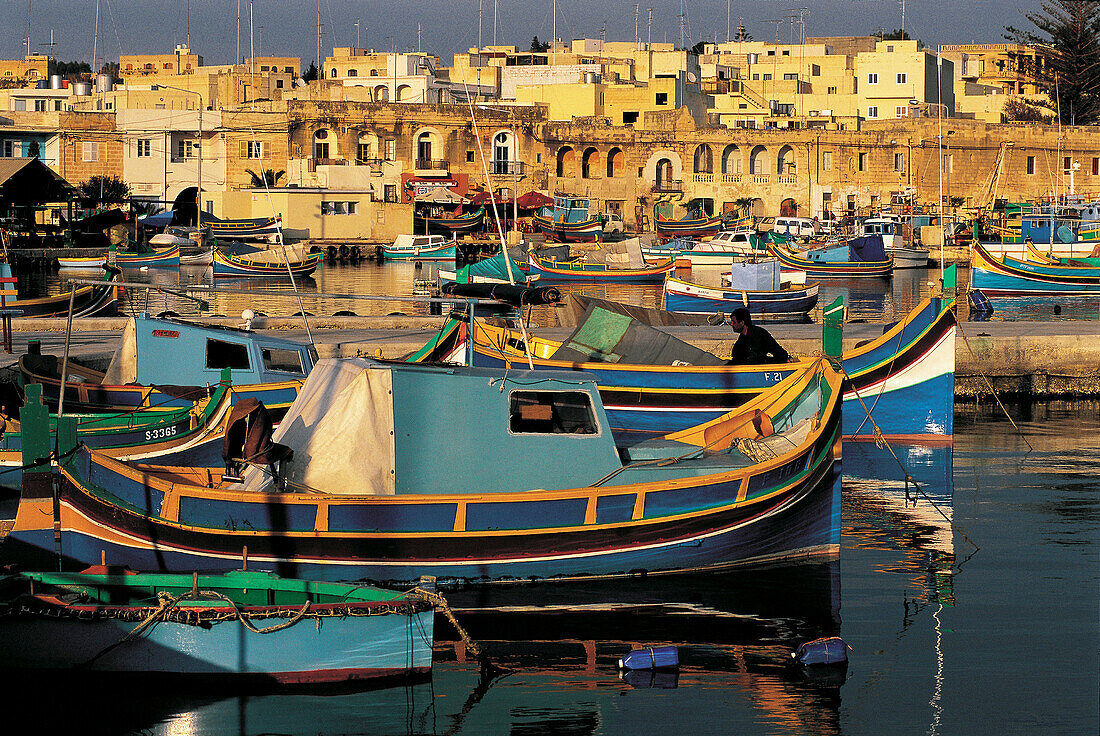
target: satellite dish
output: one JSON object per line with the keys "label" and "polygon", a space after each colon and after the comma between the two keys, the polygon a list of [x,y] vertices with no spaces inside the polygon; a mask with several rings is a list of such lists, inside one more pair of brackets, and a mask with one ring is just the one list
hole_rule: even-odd
{"label": "satellite dish", "polygon": [[699,81],[697,75],[693,72],[687,72],[687,80],[692,83]]}

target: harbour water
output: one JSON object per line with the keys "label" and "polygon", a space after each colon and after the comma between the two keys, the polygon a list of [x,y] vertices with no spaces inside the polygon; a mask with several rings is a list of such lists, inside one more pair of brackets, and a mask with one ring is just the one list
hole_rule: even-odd
{"label": "harbour water", "polygon": [[[954,447],[894,446],[894,455],[869,443],[845,443],[842,546],[839,562],[747,572],[568,587],[533,585],[493,594],[462,590],[446,594],[470,633],[508,673],[487,681],[440,617],[431,681],[365,692],[325,691],[251,697],[222,692],[197,694],[72,691],[51,698],[49,721],[73,724],[82,733],[205,734],[789,734],[1096,734],[1100,725],[1100,480],[1100,403],[1050,403],[1009,407],[1019,432],[995,405],[957,406]],[[789,654],[801,641],[837,634],[851,647],[846,671],[812,671],[790,667]],[[619,673],[615,662],[635,646],[679,645],[681,666],[677,673]],[[18,691],[8,689],[9,707],[26,707]],[[918,484],[906,488],[900,464]]]}
{"label": "harbour water", "polygon": [[[321,316],[348,310],[362,316],[398,313],[415,315],[428,313],[429,304],[422,301],[356,301],[315,296],[321,294],[380,295],[411,298],[416,280],[433,280],[439,267],[437,263],[377,262],[354,264],[327,263],[312,276],[295,281],[305,312]],[[929,268],[897,270],[890,279],[839,279],[822,281],[818,306],[808,317],[819,324],[821,309],[843,295],[850,319],[887,323],[905,316],[922,298],[927,297],[941,276],[938,265]],[[238,316],[245,308],[271,316],[287,316],[300,312],[289,279],[218,279],[216,286],[227,291],[208,298],[201,315]],[[1049,299],[998,299],[995,312],[987,320],[1097,320],[1100,316],[1100,299]],[[661,285],[624,285],[574,284],[561,286],[561,290],[655,309],[663,306]],[[155,314],[168,310],[184,316],[200,315],[197,302],[168,293],[129,289],[120,294],[121,310],[127,314],[143,311]],[[126,281],[153,284],[173,291],[194,284],[210,284],[213,278],[209,268],[184,266],[177,269],[125,269],[123,277]],[[68,278],[99,278],[96,272],[64,271],[27,275],[19,284],[24,295],[56,294],[68,289]],[[557,324],[551,307],[541,307],[533,311],[534,322],[546,326]],[[272,290],[288,292],[285,298],[247,293]],[[960,299],[959,318],[964,320],[971,317],[964,299]],[[959,292],[966,287],[968,271],[959,270]],[[681,275],[690,278],[690,270]]]}

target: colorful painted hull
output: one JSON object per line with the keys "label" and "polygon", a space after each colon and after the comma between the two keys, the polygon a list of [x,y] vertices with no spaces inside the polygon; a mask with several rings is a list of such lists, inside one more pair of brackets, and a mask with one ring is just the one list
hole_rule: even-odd
{"label": "colorful painted hull", "polygon": [[[102,285],[90,285],[78,287],[72,299],[74,317],[116,316],[118,312],[118,287],[109,281],[104,281]],[[5,308],[23,311],[20,317],[59,317],[69,315],[70,294],[65,292],[54,296],[6,301]]]}
{"label": "colorful painted hull", "polygon": [[438,247],[415,247],[399,248],[392,246],[383,246],[382,252],[385,259],[392,260],[446,261],[454,262],[456,247],[452,241]]}
{"label": "colorful painted hull", "polygon": [[683,236],[698,237],[715,234],[722,229],[722,217],[707,217],[678,220],[667,220],[658,216],[656,223],[656,233],[663,238],[667,238]]}
{"label": "colorful painted hull", "polygon": [[664,262],[638,269],[611,268],[604,264],[569,262],[561,262],[554,259],[546,259],[532,253],[529,257],[530,275],[539,275],[542,283],[577,281],[609,283],[648,283],[657,284],[661,283],[665,275],[675,269],[675,262],[672,258]]}
{"label": "colorful painted hull", "polygon": [[107,256],[95,256],[93,257],[58,257],[58,264],[61,269],[86,270],[99,270],[107,263]]}
{"label": "colorful painted hull", "polygon": [[[0,664],[3,669],[80,673],[90,677],[128,675],[184,677],[209,686],[235,683],[286,685],[402,678],[427,675],[431,668],[434,616],[431,606],[412,595],[357,586],[282,579],[266,573],[236,572],[221,575],[137,575],[58,573],[33,573],[3,579],[10,588],[22,583],[27,590],[18,607],[0,616]],[[129,636],[142,621],[157,612],[157,594],[181,597],[178,604],[139,636]],[[84,598],[67,606],[49,595],[54,591],[84,593]],[[239,615],[260,630],[284,624],[286,628],[264,635],[250,631],[237,621]],[[191,596],[193,581],[198,594]],[[217,595],[203,597],[208,590]]]}
{"label": "colorful painted hull", "polygon": [[719,312],[731,312],[738,307],[747,307],[752,314],[803,314],[811,310],[817,304],[819,285],[815,283],[799,287],[789,286],[776,291],[754,291],[711,288],[672,277],[667,277],[664,284],[665,311],[681,313],[712,314]]}
{"label": "colorful painted hull", "polygon": [[216,249],[213,255],[214,260],[213,267],[214,276],[231,277],[247,277],[288,278],[288,270],[296,277],[303,277],[311,275],[319,266],[324,253],[312,253],[305,260],[289,263],[289,269],[287,263],[273,263],[253,261],[246,256],[228,255]]}
{"label": "colorful painted hull", "polygon": [[281,217],[241,219],[229,219],[223,220],[204,213],[202,217],[201,227],[208,228],[211,235],[216,238],[229,239],[269,237],[280,235],[282,230]]}
{"label": "colorful painted hull", "polygon": [[448,218],[428,218],[417,216],[415,219],[417,224],[416,231],[423,233],[425,229],[430,233],[450,233],[467,232],[480,229],[484,225],[485,208],[480,208],[474,212],[456,217]]}
{"label": "colorful painted hull", "polygon": [[804,271],[810,276],[818,278],[889,277],[892,273],[894,266],[893,258],[889,257],[884,261],[851,261],[823,262],[803,257],[781,246],[769,245],[769,252],[778,258],[785,268]]}
{"label": "colorful painted hull", "polygon": [[551,239],[560,242],[592,242],[602,237],[603,231],[603,226],[601,218],[591,218],[576,222],[567,222],[557,221],[542,215],[535,215],[533,219],[537,229]]}
{"label": "colorful painted hull", "polygon": [[[647,454],[633,459],[621,472],[584,487],[495,493],[465,488],[446,493],[335,496],[315,493],[263,493],[185,485],[80,449],[62,472],[59,529],[62,556],[70,565],[99,560],[102,549],[109,560],[138,569],[163,571],[238,568],[246,546],[249,569],[271,569],[308,579],[416,580],[422,575],[477,584],[532,579],[561,580],[720,569],[813,557],[835,558],[839,548],[840,515],[839,490],[840,375],[821,360],[735,415],[665,438],[648,452],[687,452],[674,463],[657,464]],[[775,458],[753,463],[740,454],[719,457],[701,451],[715,445],[714,431],[729,444],[729,427],[745,427],[757,408],[774,417],[806,416],[799,434],[779,443]],[[53,496],[48,475],[43,483],[25,483],[17,519],[5,543],[5,554],[15,559],[54,551]]]}
{"label": "colorful painted hull", "polygon": [[1004,256],[998,258],[989,253],[981,244],[975,243],[971,254],[971,287],[989,295],[1020,295],[1025,296],[1048,295],[1100,295],[1100,277],[1096,268],[1082,268],[1071,266],[1053,266],[1021,261]]}
{"label": "colorful painted hull", "polygon": [[[915,437],[948,442],[953,432],[955,345],[956,326],[953,301],[927,299],[875,341],[843,353],[843,368],[849,379],[845,384],[843,432],[846,437],[871,439],[877,426],[884,436],[895,438]],[[536,339],[531,341],[535,369],[582,370],[595,374],[613,431],[621,443],[628,444],[654,435],[693,426],[737,407],[787,376],[796,364],[747,366],[661,366],[612,363],[572,363],[549,359],[560,343]],[[497,346],[508,345],[510,337],[522,346],[522,336],[479,324],[473,359],[475,365],[525,367],[528,359],[518,350],[501,351]],[[867,419],[868,409],[875,422]]]}
{"label": "colorful painted hull", "polygon": [[175,245],[170,248],[152,253],[133,254],[121,253],[116,253],[116,265],[129,268],[142,267],[178,267],[180,263],[180,245]]}

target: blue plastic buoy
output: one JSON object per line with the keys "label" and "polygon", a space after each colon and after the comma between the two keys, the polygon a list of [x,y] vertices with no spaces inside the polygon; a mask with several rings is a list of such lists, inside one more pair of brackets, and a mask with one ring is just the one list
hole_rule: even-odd
{"label": "blue plastic buoy", "polygon": [[826,637],[801,644],[791,656],[798,665],[838,665],[847,663],[847,646],[843,640],[838,637]]}
{"label": "blue plastic buoy", "polygon": [[618,665],[621,670],[669,669],[677,668],[679,664],[678,649],[674,646],[661,646],[633,650],[619,660]]}

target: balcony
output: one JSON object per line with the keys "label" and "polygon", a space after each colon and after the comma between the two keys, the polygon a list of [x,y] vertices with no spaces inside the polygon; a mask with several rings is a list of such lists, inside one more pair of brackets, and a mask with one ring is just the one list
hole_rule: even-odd
{"label": "balcony", "polygon": [[691,179],[693,183],[711,184],[714,183],[714,175],[711,173],[701,173],[703,172],[693,174]]}
{"label": "balcony", "polygon": [[494,160],[489,162],[490,173],[494,175],[521,176],[525,176],[525,166],[524,162],[512,160]]}
{"label": "balcony", "polygon": [[654,183],[652,190],[655,193],[683,193],[683,182],[680,180],[661,180]]}
{"label": "balcony", "polygon": [[428,177],[439,176],[444,177],[448,175],[449,161],[441,159],[424,159],[418,158],[415,162],[415,172],[417,176]]}

